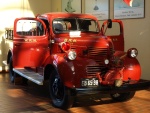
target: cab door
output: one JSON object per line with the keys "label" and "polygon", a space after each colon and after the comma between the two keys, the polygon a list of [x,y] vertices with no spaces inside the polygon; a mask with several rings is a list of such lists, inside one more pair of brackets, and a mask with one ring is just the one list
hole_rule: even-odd
{"label": "cab door", "polygon": [[111,20],[112,23],[111,28],[108,27],[109,21],[105,21],[102,26],[101,29],[102,34],[107,36],[109,39],[110,37],[114,45],[114,49],[120,51],[124,51],[124,35],[123,24],[121,20]]}
{"label": "cab door", "polygon": [[47,35],[48,35],[46,31],[46,26],[42,20],[35,18],[19,18],[15,20],[14,25],[14,30],[13,47],[13,64],[14,68],[17,67],[21,68],[22,67],[38,67],[42,65],[43,61],[45,56],[48,51],[48,40]]}

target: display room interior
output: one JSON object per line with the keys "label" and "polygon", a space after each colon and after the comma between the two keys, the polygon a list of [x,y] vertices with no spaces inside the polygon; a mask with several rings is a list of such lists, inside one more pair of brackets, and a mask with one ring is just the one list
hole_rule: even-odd
{"label": "display room interior", "polygon": [[[149,112],[150,108],[150,73],[149,69],[150,65],[150,54],[149,50],[150,46],[149,42],[150,30],[150,16],[148,4],[150,4],[150,0],[43,0],[5,0],[0,5],[0,13],[1,17],[0,26],[0,84],[1,87],[0,92],[1,97],[0,102],[0,112],[8,113],[35,112],[50,113],[54,112],[69,113],[75,113],[80,112],[87,113],[110,112],[134,113]],[[113,109],[111,112],[109,108]]]}

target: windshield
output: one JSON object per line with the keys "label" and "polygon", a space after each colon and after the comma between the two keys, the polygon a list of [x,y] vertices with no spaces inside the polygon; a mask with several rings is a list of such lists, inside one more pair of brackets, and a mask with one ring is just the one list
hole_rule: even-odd
{"label": "windshield", "polygon": [[79,18],[58,18],[60,19],[55,19],[53,22],[53,29],[55,33],[66,33],[71,31],[75,31],[88,32],[98,33],[99,31],[97,22],[95,20],[82,18],[83,19]]}

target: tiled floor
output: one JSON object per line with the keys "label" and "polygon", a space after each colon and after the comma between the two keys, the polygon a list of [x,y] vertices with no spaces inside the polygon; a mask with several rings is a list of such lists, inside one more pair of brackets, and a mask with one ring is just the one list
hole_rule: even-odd
{"label": "tiled floor", "polygon": [[136,94],[132,100],[125,102],[116,102],[112,101],[109,95],[100,95],[91,96],[93,95],[87,96],[77,97],[75,103],[73,107],[66,111],[59,109],[55,108],[51,105],[51,101],[49,97],[47,86],[48,85],[40,86],[39,86],[31,82],[30,81],[28,86],[24,86],[19,84],[16,85],[9,83],[9,77],[7,73],[5,74],[0,74],[0,113],[150,113],[150,90],[145,90],[137,91]]}

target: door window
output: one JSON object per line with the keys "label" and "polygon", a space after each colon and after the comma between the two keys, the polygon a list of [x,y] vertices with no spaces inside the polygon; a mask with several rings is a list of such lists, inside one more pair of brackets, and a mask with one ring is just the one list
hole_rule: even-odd
{"label": "door window", "polygon": [[45,34],[43,25],[42,24],[42,23],[36,20],[19,20],[17,23],[16,33],[19,35],[24,36],[41,36]]}

